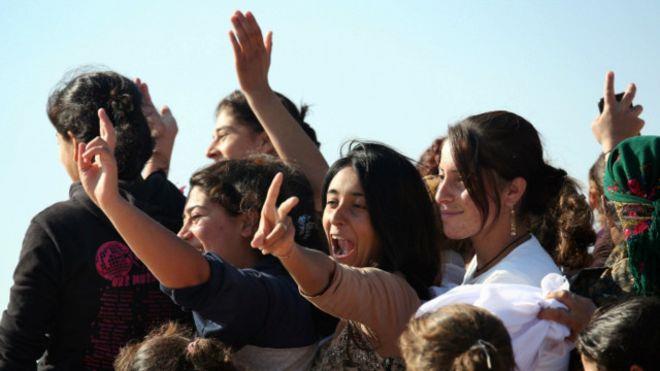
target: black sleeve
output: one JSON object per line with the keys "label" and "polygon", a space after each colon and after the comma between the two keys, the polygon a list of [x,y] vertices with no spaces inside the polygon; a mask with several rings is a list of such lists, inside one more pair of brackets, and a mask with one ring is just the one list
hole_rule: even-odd
{"label": "black sleeve", "polygon": [[44,352],[47,342],[46,334],[54,311],[58,303],[58,290],[62,267],[60,256],[53,241],[43,227],[34,221],[30,225],[26,233],[18,264],[14,273],[14,283],[11,288],[9,303],[2,315],[0,323],[0,370],[36,370],[36,362]]}

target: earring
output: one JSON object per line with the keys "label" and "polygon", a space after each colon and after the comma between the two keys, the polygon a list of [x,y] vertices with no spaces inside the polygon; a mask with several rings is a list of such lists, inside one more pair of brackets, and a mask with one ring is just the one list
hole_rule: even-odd
{"label": "earring", "polygon": [[513,237],[517,236],[517,229],[516,220],[515,209],[511,209],[511,222],[510,235]]}

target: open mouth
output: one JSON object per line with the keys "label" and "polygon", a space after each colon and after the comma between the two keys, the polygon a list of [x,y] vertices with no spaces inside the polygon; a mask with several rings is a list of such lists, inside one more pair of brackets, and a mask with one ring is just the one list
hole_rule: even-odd
{"label": "open mouth", "polygon": [[339,259],[344,259],[353,254],[355,250],[355,246],[353,242],[338,236],[331,236],[331,253],[334,258]]}

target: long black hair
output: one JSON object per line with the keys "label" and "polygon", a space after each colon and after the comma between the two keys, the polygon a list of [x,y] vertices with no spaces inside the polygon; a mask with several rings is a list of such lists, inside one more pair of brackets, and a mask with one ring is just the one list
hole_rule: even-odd
{"label": "long black hair", "polygon": [[429,295],[428,288],[432,285],[440,267],[438,220],[432,200],[418,172],[409,159],[388,146],[379,143],[354,141],[350,143],[348,153],[332,165],[325,176],[322,192],[323,205],[327,202],[327,191],[331,181],[339,171],[350,165],[356,172],[364,192],[371,222],[380,243],[380,254],[375,264],[379,268],[389,272],[401,272],[421,299],[427,299]]}

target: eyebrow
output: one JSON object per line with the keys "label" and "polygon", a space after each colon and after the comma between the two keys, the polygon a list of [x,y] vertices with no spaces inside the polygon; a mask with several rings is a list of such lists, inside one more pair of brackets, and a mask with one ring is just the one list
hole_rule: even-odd
{"label": "eyebrow", "polygon": [[[350,192],[349,194],[356,197],[365,197],[365,194],[361,192]],[[329,189],[331,190],[328,190],[327,194],[338,195],[339,193],[338,191],[334,189]]]}
{"label": "eyebrow", "polygon": [[228,125],[224,125],[226,126],[217,127],[214,132],[217,134],[221,132],[222,131],[233,131],[233,128],[230,126]]}
{"label": "eyebrow", "polygon": [[195,209],[197,208],[204,209],[204,206],[202,205],[191,205],[193,206],[186,207],[184,210],[184,215],[189,214]]}

